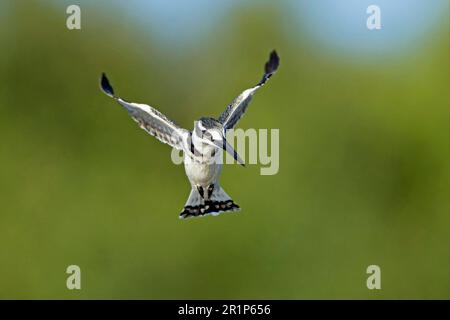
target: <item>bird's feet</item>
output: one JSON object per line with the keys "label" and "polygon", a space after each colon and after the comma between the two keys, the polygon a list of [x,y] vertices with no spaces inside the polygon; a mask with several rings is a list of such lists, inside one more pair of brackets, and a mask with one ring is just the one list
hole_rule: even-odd
{"label": "bird's feet", "polygon": [[210,184],[212,185],[209,185],[207,189],[207,193],[208,199],[211,199],[212,193],[213,195],[214,188],[214,184]]}
{"label": "bird's feet", "polygon": [[206,195],[205,193],[205,189],[201,186],[197,186],[197,190],[201,197],[206,200],[210,199],[213,193],[214,189],[214,184],[212,184],[208,186],[206,190]]}

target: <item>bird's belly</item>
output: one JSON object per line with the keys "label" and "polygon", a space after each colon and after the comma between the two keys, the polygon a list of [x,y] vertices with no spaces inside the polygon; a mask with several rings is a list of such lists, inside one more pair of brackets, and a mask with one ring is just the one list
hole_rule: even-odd
{"label": "bird's belly", "polygon": [[207,186],[216,182],[220,174],[222,164],[214,163],[201,163],[194,161],[185,159],[185,168],[186,174],[190,180],[191,184],[196,185]]}

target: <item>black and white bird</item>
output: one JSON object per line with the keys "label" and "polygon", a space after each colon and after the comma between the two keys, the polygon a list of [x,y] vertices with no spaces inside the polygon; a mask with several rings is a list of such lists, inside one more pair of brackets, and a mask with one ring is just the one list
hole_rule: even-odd
{"label": "black and white bird", "polygon": [[185,171],[192,188],[188,199],[180,215],[181,219],[194,216],[217,215],[223,212],[239,211],[241,209],[220,186],[219,179],[222,168],[222,161],[218,158],[222,157],[222,149],[231,154],[238,163],[244,165],[242,160],[226,139],[226,131],[234,127],[245,112],[255,92],[265,84],[272,75],[276,72],[279,65],[279,58],[276,51],[272,51],[265,67],[265,72],[260,82],[253,87],[242,92],[225,110],[218,119],[207,117],[203,117],[194,122],[194,128],[192,132],[180,127],[161,113],[149,105],[129,102],[116,95],[108,79],[103,72],[101,79],[101,90],[115,100],[126,109],[132,118],[138,123],[140,127],[159,140],[179,150],[183,150]]}

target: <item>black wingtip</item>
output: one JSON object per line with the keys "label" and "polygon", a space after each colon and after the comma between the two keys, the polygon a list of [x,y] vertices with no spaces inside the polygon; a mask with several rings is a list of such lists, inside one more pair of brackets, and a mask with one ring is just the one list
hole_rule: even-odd
{"label": "black wingtip", "polygon": [[272,50],[270,54],[269,59],[265,65],[265,73],[267,74],[271,74],[275,72],[278,68],[280,59],[276,51],[277,50]]}
{"label": "black wingtip", "polygon": [[106,94],[110,96],[114,96],[114,91],[105,73],[102,73],[101,80],[101,88]]}

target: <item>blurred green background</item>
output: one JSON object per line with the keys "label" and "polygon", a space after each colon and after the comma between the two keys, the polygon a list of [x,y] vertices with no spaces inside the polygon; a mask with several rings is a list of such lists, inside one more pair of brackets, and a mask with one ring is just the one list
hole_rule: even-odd
{"label": "blurred green background", "polygon": [[[449,1],[380,1],[383,30],[369,31],[365,26],[367,1],[232,1],[226,2],[184,1],[7,1],[0,3],[0,253],[0,298],[203,299],[420,298],[450,298],[449,137]],[[118,94],[130,100],[150,104],[188,129],[199,116],[217,116],[236,95],[259,80],[269,51],[275,47],[281,56],[280,70],[256,96],[238,127],[242,128],[280,128],[280,170],[276,176],[260,176],[259,165],[224,167],[222,186],[243,209],[241,213],[181,221],[177,217],[191,190],[182,167],[170,163],[170,149],[139,129],[125,111],[98,90],[99,73],[107,72]],[[82,267],[82,291],[66,289],[66,267],[74,263]],[[366,289],[366,267],[374,263],[382,268],[382,291]],[[67,30],[65,9],[70,3],[81,6],[81,30]]]}

